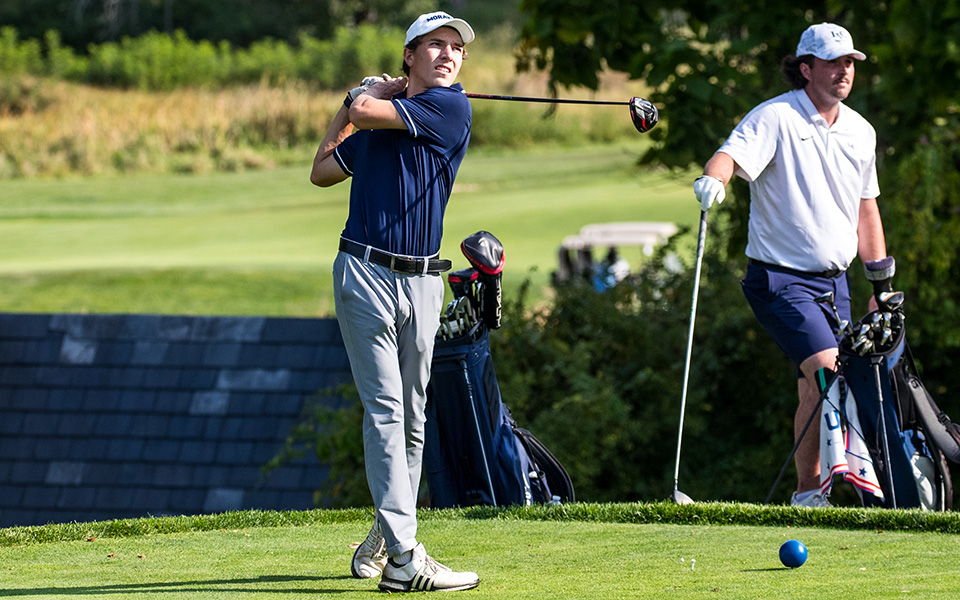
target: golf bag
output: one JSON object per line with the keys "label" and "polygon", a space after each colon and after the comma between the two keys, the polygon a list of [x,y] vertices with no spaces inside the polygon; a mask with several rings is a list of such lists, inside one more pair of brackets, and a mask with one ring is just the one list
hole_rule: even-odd
{"label": "golf bag", "polygon": [[[823,408],[824,419],[821,423],[821,439],[839,426],[845,431],[844,443],[850,468],[845,477],[856,485],[864,506],[950,510],[952,506],[952,481],[945,457],[956,461],[960,456],[960,433],[936,405],[920,381],[906,342],[901,309],[902,297],[894,309],[871,311],[855,325],[839,346],[841,370]],[[821,461],[827,447],[821,443]],[[865,448],[866,454],[852,449]],[[827,481],[821,490],[830,488]]]}
{"label": "golf bag", "polygon": [[[448,279],[455,296],[443,314],[435,343],[431,379],[427,390],[426,423],[423,462],[430,493],[430,505],[435,508],[482,505],[498,506],[575,500],[573,486],[565,469],[549,450],[527,430],[519,428],[502,400],[490,351],[488,319],[478,307],[484,302],[481,287],[486,284],[476,269],[467,269],[449,274]],[[483,246],[496,249],[500,243],[487,232],[480,232],[467,240],[484,236]],[[502,271],[502,250],[499,257],[491,255]],[[500,313],[498,303],[495,308],[497,327]],[[495,311],[488,299],[486,306]]]}

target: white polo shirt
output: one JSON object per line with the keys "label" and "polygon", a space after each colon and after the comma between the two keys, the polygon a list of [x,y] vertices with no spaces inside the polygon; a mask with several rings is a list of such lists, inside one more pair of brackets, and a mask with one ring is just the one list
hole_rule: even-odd
{"label": "white polo shirt", "polygon": [[876,166],[876,133],[872,126],[854,110],[841,103],[839,116],[830,128],[804,90],[793,90],[758,105],[737,126],[719,150],[731,156],[739,167],[735,173],[750,182],[751,202],[746,253],[748,257],[806,272],[816,272],[848,267],[858,251],[857,227],[861,199],[876,198],[879,194]]}

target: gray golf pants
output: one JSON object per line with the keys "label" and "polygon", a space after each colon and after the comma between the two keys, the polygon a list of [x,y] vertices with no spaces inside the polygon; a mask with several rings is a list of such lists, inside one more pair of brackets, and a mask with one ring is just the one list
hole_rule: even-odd
{"label": "gray golf pants", "polygon": [[363,432],[365,469],[377,516],[384,534],[388,555],[394,556],[416,547],[417,529],[416,508],[421,472],[426,396],[435,337],[444,296],[443,278],[438,275],[409,275],[395,273],[341,251],[334,262],[334,288],[337,317],[355,381],[364,409]]}

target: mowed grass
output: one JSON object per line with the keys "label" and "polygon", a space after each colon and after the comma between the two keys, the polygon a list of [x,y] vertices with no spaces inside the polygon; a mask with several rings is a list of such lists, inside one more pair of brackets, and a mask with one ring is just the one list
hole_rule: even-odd
{"label": "mowed grass", "polygon": [[[526,599],[537,598],[633,599],[638,598],[841,599],[945,598],[960,576],[960,563],[952,559],[960,552],[960,539],[956,535],[778,526],[639,524],[465,518],[461,517],[430,517],[421,523],[419,538],[440,561],[456,569],[477,571],[481,578],[481,587],[461,594],[468,598]],[[278,599],[327,597],[366,598],[376,593],[376,581],[359,581],[349,577],[350,544],[363,540],[366,521],[290,527],[257,527],[8,546],[0,548],[0,597],[188,598],[193,599],[239,598]],[[778,562],[778,546],[788,539],[801,539],[809,549],[809,560],[800,569],[787,569]]]}
{"label": "mowed grass", "polygon": [[[10,312],[120,312],[326,316],[333,313],[330,271],[347,211],[348,184],[320,190],[308,182],[309,162],[302,166],[226,174],[137,176],[4,181],[0,209],[0,310]],[[530,276],[536,295],[544,293],[562,239],[589,223],[612,221],[669,221],[692,225],[699,215],[689,189],[689,177],[638,169],[635,163],[647,140],[574,148],[551,148],[506,152],[474,152],[466,158],[447,212],[443,255],[454,260],[454,269],[468,266],[458,247],[463,237],[484,228],[504,242],[507,260],[505,278],[508,293]],[[641,259],[639,248],[625,252],[633,262]]]}

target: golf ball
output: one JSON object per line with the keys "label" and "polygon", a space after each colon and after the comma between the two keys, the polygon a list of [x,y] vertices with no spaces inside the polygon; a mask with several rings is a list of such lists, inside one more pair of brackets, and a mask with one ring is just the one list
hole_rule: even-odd
{"label": "golf ball", "polygon": [[808,555],[807,549],[803,543],[797,540],[788,540],[782,544],[779,550],[779,557],[782,564],[787,567],[792,568],[797,568],[804,564]]}

